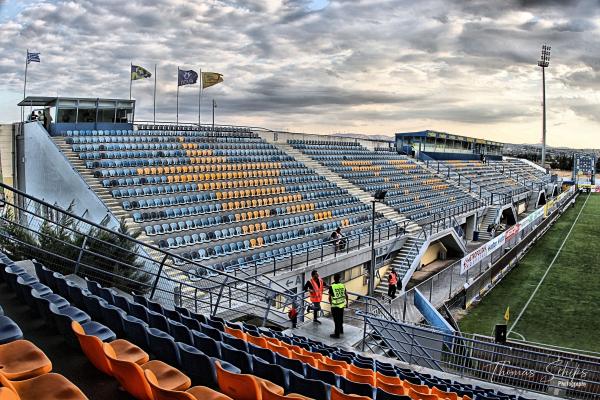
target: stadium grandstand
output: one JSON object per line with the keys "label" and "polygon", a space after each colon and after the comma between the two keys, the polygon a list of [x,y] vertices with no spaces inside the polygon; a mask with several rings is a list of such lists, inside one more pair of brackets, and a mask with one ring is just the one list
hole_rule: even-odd
{"label": "stadium grandstand", "polygon": [[[258,127],[136,122],[134,100],[31,96],[18,105],[51,111],[54,122],[26,121],[0,127],[2,149],[4,183],[0,231],[0,375],[0,399],[166,399],[465,400],[592,399],[600,397],[600,360],[597,353],[515,338],[507,324],[497,324],[490,334],[462,332],[456,318],[481,302],[577,200],[580,192],[531,162],[502,156],[502,143],[431,131],[397,134],[395,141],[353,138],[275,131]],[[329,288],[338,273],[348,294],[342,335],[334,335],[333,306],[325,293],[316,311],[313,297],[304,289],[316,270]],[[397,296],[387,295],[391,269],[397,272]]]}

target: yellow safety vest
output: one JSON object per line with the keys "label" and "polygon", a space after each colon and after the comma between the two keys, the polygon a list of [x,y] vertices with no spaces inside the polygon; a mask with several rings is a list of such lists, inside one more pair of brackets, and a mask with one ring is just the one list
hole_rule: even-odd
{"label": "yellow safety vest", "polygon": [[331,307],[344,308],[346,305],[346,289],[343,283],[335,283],[331,285],[332,295],[332,302]]}

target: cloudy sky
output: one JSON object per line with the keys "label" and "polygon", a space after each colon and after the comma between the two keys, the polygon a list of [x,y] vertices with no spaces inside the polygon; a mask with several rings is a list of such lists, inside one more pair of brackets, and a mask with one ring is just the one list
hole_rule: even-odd
{"label": "cloudy sky", "polygon": [[[175,120],[176,67],[222,72],[226,82],[206,90],[202,109],[209,111],[211,98],[217,99],[217,123],[231,123],[324,134],[343,132],[377,134],[432,129],[508,142],[533,143],[541,141],[541,71],[536,65],[542,43],[552,45],[552,60],[547,72],[548,144],[600,148],[600,0],[422,0],[418,1],[352,0],[201,0],[90,0],[62,1],[0,0],[0,122],[16,121],[20,115],[15,105],[22,95],[25,49],[41,52],[41,64],[30,64],[28,91],[29,95],[48,95],[128,98],[130,61],[152,70],[158,64],[157,119]],[[152,80],[133,82],[133,95],[137,102],[137,119],[152,119]],[[180,90],[180,120],[197,120],[197,87],[189,86]]]}

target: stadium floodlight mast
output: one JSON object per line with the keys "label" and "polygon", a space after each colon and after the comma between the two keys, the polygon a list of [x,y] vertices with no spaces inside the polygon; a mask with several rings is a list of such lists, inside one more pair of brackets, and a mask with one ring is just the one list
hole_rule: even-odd
{"label": "stadium floodlight mast", "polygon": [[374,296],[375,287],[374,282],[375,277],[376,273],[376,264],[375,241],[375,227],[376,207],[376,203],[383,201],[388,191],[379,189],[375,193],[372,202],[372,207],[371,242],[371,260],[369,268],[368,291],[368,296]]}
{"label": "stadium floodlight mast", "polygon": [[543,121],[542,144],[542,151],[541,166],[545,168],[546,148],[546,104],[545,81],[545,68],[549,67],[550,55],[551,47],[544,44],[542,47],[541,58],[538,62],[538,66],[542,68],[542,78],[543,82],[542,86],[543,96]]}

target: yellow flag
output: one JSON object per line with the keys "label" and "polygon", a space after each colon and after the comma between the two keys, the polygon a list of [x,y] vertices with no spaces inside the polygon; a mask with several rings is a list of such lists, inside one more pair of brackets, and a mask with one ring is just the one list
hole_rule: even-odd
{"label": "yellow flag", "polygon": [[504,317],[505,321],[508,322],[510,318],[510,307],[508,306],[505,312]]}
{"label": "yellow flag", "polygon": [[202,72],[202,87],[205,88],[215,85],[219,83],[223,82],[223,75],[218,73],[210,72]]}

